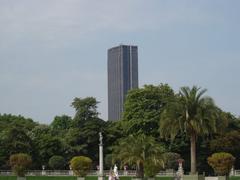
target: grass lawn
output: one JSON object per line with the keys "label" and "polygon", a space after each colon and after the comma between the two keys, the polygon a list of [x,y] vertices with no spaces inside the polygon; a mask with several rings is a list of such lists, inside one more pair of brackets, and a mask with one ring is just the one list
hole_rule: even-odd
{"label": "grass lawn", "polygon": [[28,176],[27,175],[26,180],[75,180],[78,179],[74,176]]}
{"label": "grass lawn", "polygon": [[0,180],[16,180],[17,179],[16,176],[0,176]]}
{"label": "grass lawn", "polygon": [[155,180],[173,180],[175,178],[171,177],[155,177]]}
{"label": "grass lawn", "polygon": [[230,177],[230,180],[240,180],[240,176],[236,176],[234,177]]}

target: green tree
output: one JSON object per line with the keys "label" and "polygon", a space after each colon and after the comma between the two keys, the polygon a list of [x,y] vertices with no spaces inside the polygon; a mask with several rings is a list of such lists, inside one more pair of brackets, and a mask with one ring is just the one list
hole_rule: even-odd
{"label": "green tree", "polygon": [[228,176],[230,172],[230,171],[233,166],[235,159],[230,153],[221,152],[219,153],[215,153],[213,154],[207,159],[209,164],[214,170],[215,173],[220,176]]}
{"label": "green tree", "polygon": [[76,113],[73,120],[73,125],[76,127],[82,127],[83,124],[87,121],[98,118],[97,105],[100,102],[97,102],[95,98],[91,97],[86,97],[88,98],[74,98],[73,102],[72,103],[72,107],[74,107],[76,111]]}
{"label": "green tree", "polygon": [[180,154],[171,152],[168,152],[163,154],[164,160],[164,168],[167,169],[177,169],[178,166],[177,161],[178,159],[182,159],[181,158]]}
{"label": "green tree", "polygon": [[0,132],[10,128],[15,127],[23,128],[24,130],[29,131],[34,128],[37,124],[37,123],[32,120],[33,119],[23,117],[23,116],[18,115],[18,116],[10,114],[0,114]]}
{"label": "green tree", "polygon": [[63,116],[55,116],[54,120],[53,121],[50,125],[51,128],[58,131],[61,130],[66,130],[70,128],[71,127],[72,119],[71,117],[66,115],[61,115]]}
{"label": "green tree", "polygon": [[130,90],[127,95],[126,100],[124,105],[123,122],[124,128],[127,134],[136,133],[142,133],[156,137],[158,136],[158,128],[159,118],[161,113],[165,106],[170,100],[170,99],[174,97],[174,92],[171,87],[166,84],[161,84],[158,86],[146,85],[142,88]]}
{"label": "green tree", "polygon": [[210,148],[212,152],[225,152],[230,153],[236,158],[236,162],[235,167],[236,169],[240,168],[240,154],[239,156],[240,148],[240,143],[239,145],[240,139],[240,131],[236,131],[234,130],[227,133],[219,135],[219,136],[214,139],[210,141]]}
{"label": "green tree", "polygon": [[38,149],[40,160],[42,164],[43,165],[47,165],[50,158],[55,155],[65,155],[64,153],[63,144],[60,138],[52,136],[51,136],[47,134],[40,137],[35,144],[36,148]]}
{"label": "green tree", "polygon": [[27,154],[21,153],[17,154],[14,154],[10,156],[10,160],[9,161],[13,171],[16,175],[21,177],[25,176],[26,171],[29,166],[31,165],[32,161],[31,157]]}
{"label": "green tree", "polygon": [[65,159],[61,156],[55,155],[50,158],[48,163],[51,168],[55,170],[60,170],[64,169],[65,165]]}
{"label": "green tree", "polygon": [[75,156],[79,154],[85,155],[91,157],[94,161],[98,159],[98,153],[99,135],[98,133],[103,130],[106,122],[100,119],[96,118],[86,122],[80,127],[82,128],[70,128],[68,132],[66,134],[64,138],[65,143],[68,145],[68,151],[70,151],[72,156]]}
{"label": "green tree", "polygon": [[[112,154],[113,148],[117,143],[118,139],[126,137],[126,134],[124,132],[124,127],[122,125],[122,121],[107,121],[105,124],[103,129],[104,143],[105,148],[104,149],[104,154]],[[110,163],[106,163],[110,165],[112,164]],[[110,166],[109,167],[110,169]]]}
{"label": "green tree", "polygon": [[81,177],[85,177],[91,168],[92,164],[92,160],[88,157],[82,156],[76,156],[72,158],[70,162],[70,165],[73,171],[76,175]]}
{"label": "green tree", "polygon": [[34,147],[33,143],[31,139],[28,135],[26,131],[24,128],[13,126],[15,127],[5,129],[5,131],[2,131],[0,134],[0,159],[1,165],[3,169],[8,168],[8,164],[7,163],[8,157],[12,154],[21,153],[19,152],[27,153],[33,155],[34,153],[33,151]]}
{"label": "green tree", "polygon": [[161,136],[168,138],[174,139],[179,132],[179,131],[185,133],[189,136],[190,140],[191,164],[191,173],[194,174],[196,173],[196,143],[198,135],[203,135],[211,133],[216,131],[216,107],[213,101],[210,97],[203,97],[203,95],[206,91],[206,89],[202,90],[194,85],[192,89],[188,87],[182,87],[180,91],[179,96],[172,102],[167,105],[162,114],[160,120],[160,130]]}
{"label": "green tree", "polygon": [[[137,177],[139,177],[143,178],[144,176],[144,168],[145,164],[146,166],[150,165],[149,162],[159,167],[163,166],[163,158],[162,154],[163,154],[165,150],[163,146],[161,144],[157,143],[153,137],[144,135],[145,134],[140,134],[142,135],[131,135],[126,138],[120,140],[119,144],[114,149],[113,154],[113,158],[115,161],[120,160],[122,165],[128,164],[131,165],[136,165],[137,173]],[[147,170],[149,169],[148,167]]]}

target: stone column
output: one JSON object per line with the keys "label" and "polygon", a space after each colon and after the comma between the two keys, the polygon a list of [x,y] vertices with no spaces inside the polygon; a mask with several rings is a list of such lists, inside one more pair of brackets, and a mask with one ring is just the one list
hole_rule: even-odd
{"label": "stone column", "polygon": [[102,138],[103,140],[102,134],[100,131],[99,136],[99,142],[100,140],[99,147],[99,173],[98,180],[104,180],[104,174],[103,169],[104,171],[103,164],[103,145]]}

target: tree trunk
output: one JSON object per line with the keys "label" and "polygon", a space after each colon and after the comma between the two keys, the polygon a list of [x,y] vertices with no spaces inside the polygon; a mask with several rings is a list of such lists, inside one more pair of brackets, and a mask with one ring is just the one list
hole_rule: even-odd
{"label": "tree trunk", "polygon": [[192,134],[190,139],[191,147],[191,174],[196,174],[196,135],[194,134]]}
{"label": "tree trunk", "polygon": [[141,164],[140,162],[139,167],[137,165],[136,177],[141,178],[145,177],[144,176],[144,170],[142,162]]}

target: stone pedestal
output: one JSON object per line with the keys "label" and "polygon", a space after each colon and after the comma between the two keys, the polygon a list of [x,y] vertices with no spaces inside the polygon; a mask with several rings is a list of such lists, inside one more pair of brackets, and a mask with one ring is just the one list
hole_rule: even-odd
{"label": "stone pedestal", "polygon": [[69,175],[71,176],[75,175],[74,174],[72,170],[69,170]]}
{"label": "stone pedestal", "polygon": [[234,176],[235,174],[235,172],[234,167],[232,167],[230,172],[230,176]]}
{"label": "stone pedestal", "polygon": [[98,180],[105,180],[105,176],[98,176]]}
{"label": "stone pedestal", "polygon": [[218,180],[227,180],[226,176],[218,176]]}
{"label": "stone pedestal", "polygon": [[42,170],[42,176],[45,176],[46,175],[46,171],[44,170]]}
{"label": "stone pedestal", "polygon": [[77,180],[85,180],[85,177],[77,177]]}

